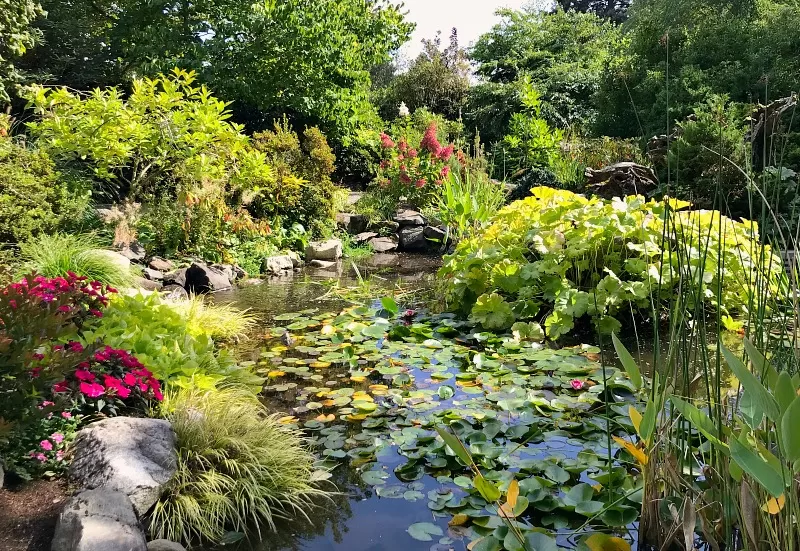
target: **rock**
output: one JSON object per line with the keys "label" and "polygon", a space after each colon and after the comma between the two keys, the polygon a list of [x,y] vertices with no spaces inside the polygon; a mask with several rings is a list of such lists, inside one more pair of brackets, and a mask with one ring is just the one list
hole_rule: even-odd
{"label": "rock", "polygon": [[58,519],[51,547],[51,551],[147,551],[147,544],[130,499],[120,492],[105,488],[99,489],[84,490],[70,499]]}
{"label": "rock", "polygon": [[368,241],[369,244],[373,249],[376,253],[384,253],[396,251],[398,247],[398,242],[396,238],[392,237],[377,237]]}
{"label": "rock", "polygon": [[153,540],[147,544],[147,551],[186,551],[185,547],[178,543],[169,540],[163,539]]}
{"label": "rock", "polygon": [[147,267],[143,269],[143,276],[147,279],[153,281],[162,281],[164,278],[164,274],[160,271]]}
{"label": "rock", "polygon": [[337,263],[334,261],[328,261],[314,259],[309,264],[310,267],[321,269],[327,269],[333,267]]}
{"label": "rock", "polygon": [[210,267],[220,272],[227,278],[229,282],[234,282],[236,278],[233,265],[229,264],[212,264]]}
{"label": "rock", "polygon": [[0,468],[0,490],[3,486],[4,482],[4,471],[1,465]]}
{"label": "rock", "polygon": [[353,241],[358,244],[365,243],[371,239],[379,236],[379,234],[375,232],[363,232],[354,236]]}
{"label": "rock", "polygon": [[657,176],[651,168],[631,162],[620,162],[598,169],[593,169],[589,167],[585,168],[586,186],[596,195],[608,199],[616,197],[624,197],[630,195],[645,195],[657,188],[659,183]]}
{"label": "rock", "polygon": [[133,285],[142,289],[149,291],[160,291],[164,285],[161,282],[155,281],[141,277],[136,276],[133,280]]}
{"label": "rock", "polygon": [[131,260],[119,252],[106,249],[93,249],[90,254],[106,258],[111,263],[117,266],[121,271],[126,272],[130,271],[131,265]]}
{"label": "rock", "polygon": [[298,268],[303,266],[304,262],[300,257],[298,253],[294,251],[286,251],[286,255],[290,257],[294,268]]}
{"label": "rock", "polygon": [[423,251],[428,247],[428,243],[424,235],[424,229],[420,226],[410,226],[401,228],[399,235],[399,246],[402,251]]}
{"label": "rock", "polygon": [[366,231],[369,220],[365,215],[346,213],[338,213],[336,216],[337,225],[342,229],[353,235]]}
{"label": "rock", "polygon": [[169,421],[155,419],[123,417],[113,417],[92,424],[78,432],[73,444],[74,456],[70,471],[70,478],[82,488],[91,489],[101,488],[105,491],[113,490],[127,495],[138,515],[143,515],[156,503],[165,485],[176,471],[176,436]]}
{"label": "rock", "polygon": [[167,285],[162,288],[162,291],[166,300],[176,301],[181,300],[188,299],[188,293],[185,288],[179,285],[173,284],[171,285]]}
{"label": "rock", "polygon": [[282,275],[294,268],[294,264],[291,257],[288,255],[281,255],[279,256],[273,256],[264,258],[262,262],[262,272],[271,275]]}
{"label": "rock", "polygon": [[424,237],[439,244],[443,244],[447,236],[447,232],[439,227],[430,225],[424,228],[423,233]]}
{"label": "rock", "polygon": [[170,261],[166,259],[159,257],[153,257],[148,264],[148,267],[154,270],[157,270],[161,272],[168,272],[174,268],[174,264]]}
{"label": "rock", "polygon": [[124,246],[119,252],[131,261],[143,261],[146,255],[146,252],[143,246],[137,242],[133,242],[128,245]]}
{"label": "rock", "polygon": [[364,260],[367,266],[378,268],[398,266],[400,263],[400,259],[399,255],[382,253],[377,253]]}
{"label": "rock", "polygon": [[230,280],[223,271],[200,262],[195,262],[186,270],[186,281],[185,288],[191,293],[201,293],[214,292],[231,288],[232,285]]}
{"label": "rock", "polygon": [[240,280],[237,284],[241,287],[247,287],[260,285],[264,283],[264,279],[254,278],[245,278],[247,279]]}
{"label": "rock", "polygon": [[423,215],[416,211],[408,209],[403,209],[397,211],[394,221],[398,223],[400,227],[409,226],[422,226],[426,224],[427,220]]}
{"label": "rock", "polygon": [[377,222],[368,224],[368,231],[372,231],[385,234],[394,234],[399,230],[400,226],[399,222],[391,221],[381,221]]}
{"label": "rock", "polygon": [[182,268],[172,272],[164,274],[163,279],[164,286],[177,285],[181,287],[186,287],[186,276],[187,268]]}
{"label": "rock", "polygon": [[342,252],[343,248],[341,240],[333,238],[322,241],[318,241],[310,242],[306,248],[305,255],[307,261],[316,260],[324,260],[328,261],[337,260],[342,257]]}

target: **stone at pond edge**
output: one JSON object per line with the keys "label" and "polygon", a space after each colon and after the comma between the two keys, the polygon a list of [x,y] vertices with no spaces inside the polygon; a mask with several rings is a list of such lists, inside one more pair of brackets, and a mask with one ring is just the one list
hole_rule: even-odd
{"label": "stone at pond edge", "polygon": [[149,280],[154,281],[162,281],[164,277],[163,273],[157,270],[151,268],[145,267],[142,271],[144,277]]}
{"label": "stone at pond edge", "polygon": [[143,246],[137,242],[134,242],[120,249],[119,253],[127,258],[131,261],[141,261],[145,259],[146,254],[145,250]]}
{"label": "stone at pond edge", "polygon": [[371,232],[367,231],[368,232],[363,232],[358,234],[354,236],[353,241],[358,244],[366,242],[373,238],[379,237],[379,234],[375,232]]}
{"label": "stone at pond edge", "polygon": [[175,301],[185,299],[187,299],[189,295],[185,288],[181,286],[173,284],[174,285],[168,285],[163,287],[162,290],[165,299]]}
{"label": "stone at pond edge", "polygon": [[332,238],[327,240],[310,242],[306,248],[305,254],[307,261],[316,260],[324,260],[328,261],[337,260],[342,257],[342,244],[341,240]]}
{"label": "stone at pond edge", "polygon": [[185,547],[178,543],[169,540],[163,539],[159,539],[148,542],[147,547],[147,551],[186,551]]}
{"label": "stone at pond edge", "polygon": [[396,238],[392,237],[377,237],[368,241],[369,244],[373,249],[376,253],[384,253],[391,252],[397,250],[398,246],[398,242]]}
{"label": "stone at pond edge", "polygon": [[428,246],[428,242],[425,237],[423,231],[423,227],[417,226],[402,227],[399,234],[400,238],[399,243],[401,251],[424,251]]}
{"label": "stone at pond edge", "polygon": [[51,547],[51,551],[147,551],[147,544],[129,497],[122,493],[104,488],[92,490],[84,490],[69,500],[59,517]]}
{"label": "stone at pond edge", "polygon": [[423,234],[427,239],[435,241],[440,244],[442,244],[446,237],[446,231],[438,227],[434,226],[426,226],[423,231]]}
{"label": "stone at pond edge", "polygon": [[186,282],[186,276],[187,268],[182,268],[169,273],[168,273],[163,276],[163,281],[165,286],[174,285],[178,285],[185,288]]}
{"label": "stone at pond edge", "polygon": [[200,262],[195,262],[186,270],[186,281],[185,288],[191,293],[199,294],[200,293],[214,292],[231,288],[231,281],[223,271]]}
{"label": "stone at pond edge", "polygon": [[162,283],[157,281],[150,280],[142,277],[136,276],[133,280],[134,287],[135,286],[148,291],[160,291],[162,288]]}
{"label": "stone at pond edge", "polygon": [[157,256],[152,258],[148,264],[148,267],[154,270],[157,270],[161,272],[167,272],[173,269],[174,267],[173,263],[170,261]]}
{"label": "stone at pond edge", "polygon": [[416,211],[407,209],[397,211],[394,221],[398,223],[400,227],[411,226],[422,226],[426,224],[427,220],[423,215]]}
{"label": "stone at pond edge", "polygon": [[332,261],[316,260],[317,259],[310,261],[309,266],[314,268],[327,269],[332,267],[336,265],[336,262]]}
{"label": "stone at pond edge", "polygon": [[294,267],[294,263],[292,259],[289,255],[282,255],[278,256],[265,257],[262,262],[262,272],[271,275],[280,275],[291,271]]}
{"label": "stone at pond edge", "polygon": [[381,222],[370,223],[368,226],[368,231],[381,232],[392,234],[396,233],[400,229],[400,224],[394,221],[379,221]]}
{"label": "stone at pond edge", "polygon": [[73,444],[74,458],[70,470],[70,478],[82,488],[92,489],[100,488],[122,492],[129,497],[138,515],[143,515],[157,502],[164,486],[176,471],[177,454],[175,449],[176,437],[170,423],[164,420],[142,418],[114,417],[94,423],[79,431]]}
{"label": "stone at pond edge", "polygon": [[336,221],[338,226],[352,235],[360,233],[366,230],[368,222],[368,219],[365,215],[348,213],[338,213],[336,216]]}

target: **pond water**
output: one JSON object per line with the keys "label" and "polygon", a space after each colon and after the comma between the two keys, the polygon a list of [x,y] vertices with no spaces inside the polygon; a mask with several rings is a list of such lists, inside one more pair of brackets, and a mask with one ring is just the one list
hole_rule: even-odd
{"label": "pond water", "polygon": [[[470,540],[483,538],[475,551],[516,547],[495,509],[476,492],[467,471],[436,437],[435,428],[449,423],[487,476],[505,492],[514,476],[519,482],[521,496],[511,516],[529,539],[543,546],[575,547],[578,537],[592,531],[612,532],[629,540],[636,550],[635,513],[638,506],[632,461],[619,460],[619,446],[606,439],[607,422],[620,434],[633,431],[626,411],[632,402],[632,385],[616,367],[600,365],[600,350],[586,345],[556,349],[526,341],[525,337],[512,341],[474,332],[474,328],[449,316],[425,312],[424,303],[435,300],[433,276],[441,260],[427,257],[378,255],[356,267],[346,262],[331,270],[314,270],[217,295],[214,300],[233,303],[259,313],[263,320],[254,336],[237,346],[237,353],[268,378],[264,401],[307,432],[330,471],[338,494],[302,518],[280,525],[277,534],[267,533],[262,541],[250,541],[220,548],[247,551],[300,550],[465,550]],[[401,313],[392,317],[378,299],[392,295]],[[610,393],[618,403],[599,411],[601,393]],[[608,513],[598,514],[605,504],[615,504]],[[608,469],[609,452],[615,456]]]}

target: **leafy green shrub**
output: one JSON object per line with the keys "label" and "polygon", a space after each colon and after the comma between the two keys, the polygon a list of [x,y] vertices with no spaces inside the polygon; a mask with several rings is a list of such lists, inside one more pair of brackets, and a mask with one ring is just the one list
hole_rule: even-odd
{"label": "leafy green shrub", "polygon": [[36,273],[49,277],[66,276],[69,272],[113,286],[125,286],[132,282],[132,274],[128,268],[116,261],[113,253],[102,248],[101,244],[95,236],[57,233],[52,235],[41,235],[21,245],[22,273]]}
{"label": "leafy green shrub", "polygon": [[[759,246],[756,226],[749,221],[736,222],[713,211],[671,211],[665,230],[666,204],[632,196],[619,200],[589,199],[571,192],[541,187],[532,190],[533,196],[503,208],[485,231],[460,243],[453,255],[447,257],[439,275],[447,283],[446,299],[450,307],[469,315],[488,330],[504,330],[517,321],[542,320],[551,339],[571,332],[577,320],[589,315],[599,330],[606,333],[619,330],[621,324],[615,315],[635,311],[652,313],[652,304],[659,308],[673,297],[680,282],[692,286],[694,300],[720,312],[727,327],[737,327],[735,316],[747,314],[751,299],[758,288],[776,289],[784,277],[782,263],[768,248]],[[673,201],[674,208],[689,205]]]}
{"label": "leafy green shrub", "polygon": [[276,185],[273,192],[263,194],[248,208],[259,217],[279,218],[288,226],[298,222],[315,235],[328,235],[333,227],[334,211],[334,197],[337,189],[330,178],[334,170],[335,157],[322,132],[316,127],[307,128],[304,132],[302,141],[289,125],[288,120],[275,121],[273,130],[254,134],[254,147],[265,154],[274,171]]}
{"label": "leafy green shrub", "polygon": [[531,168],[516,176],[511,182],[515,187],[509,194],[507,198],[508,202],[511,202],[529,197],[532,189],[542,186],[555,188],[560,187],[559,182],[555,174],[550,170],[546,168]]}
{"label": "leafy green shrub", "polygon": [[61,178],[49,156],[43,151],[29,148],[23,143],[0,135],[0,242],[11,243],[22,242],[42,233],[52,232],[65,221],[70,221],[80,214],[88,202],[88,194],[82,189],[73,190]]}
{"label": "leafy green shrub", "polygon": [[113,299],[99,322],[93,327],[84,331],[82,337],[86,343],[102,342],[113,347],[129,350],[160,380],[167,385],[207,390],[223,383],[237,381],[258,386],[260,380],[244,368],[238,366],[231,354],[224,350],[217,350],[208,330],[201,333],[197,324],[193,328],[198,334],[191,332],[184,317],[170,305],[165,303],[156,295],[144,296],[139,294],[131,296],[118,296]]}
{"label": "leafy green shrub", "polygon": [[201,541],[218,542],[228,530],[243,532],[263,525],[274,531],[276,520],[303,514],[312,504],[312,498],[327,494],[315,486],[315,482],[326,478],[328,473],[314,470],[314,457],[299,431],[281,424],[277,415],[270,415],[255,394],[235,387],[207,392],[192,390],[177,392],[168,396],[162,407],[164,415],[172,424],[177,436],[178,460],[177,470],[150,516],[150,531],[155,537],[190,543]]}
{"label": "leafy green shrub", "polygon": [[436,217],[442,221],[453,232],[453,236],[459,239],[470,234],[479,229],[502,207],[505,201],[505,190],[503,185],[493,181],[484,173],[473,173],[465,168],[463,171],[454,171],[444,180],[432,205]]}

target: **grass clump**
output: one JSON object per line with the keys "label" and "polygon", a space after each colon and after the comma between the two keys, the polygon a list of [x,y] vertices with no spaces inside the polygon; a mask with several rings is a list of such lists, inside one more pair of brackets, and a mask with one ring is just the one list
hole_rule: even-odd
{"label": "grass clump", "polygon": [[168,395],[162,404],[163,415],[172,423],[177,436],[178,457],[177,470],[160,501],[156,504],[150,518],[150,529],[154,537],[189,543],[201,541],[217,543],[227,531],[245,532],[254,527],[259,535],[264,525],[274,532],[276,520],[302,515],[311,507],[313,498],[328,496],[328,492],[317,487],[317,483],[328,478],[328,471],[316,471],[314,467],[315,458],[298,430],[280,423],[278,415],[271,415],[251,391],[239,387],[228,387],[215,391],[182,390]]}
{"label": "grass clump", "polygon": [[176,301],[168,304],[184,318],[187,332],[193,336],[207,335],[216,340],[228,340],[245,337],[249,331],[253,329],[258,317],[247,310],[242,310],[230,304],[219,304],[211,303],[202,296],[192,294],[188,299]]}
{"label": "grass clump", "polygon": [[133,276],[129,268],[117,261],[112,251],[104,249],[96,237],[89,234],[67,234],[57,233],[52,235],[40,235],[21,245],[20,249],[22,262],[21,273],[36,273],[49,278],[64,276],[69,272],[112,286],[126,286],[132,282]]}

